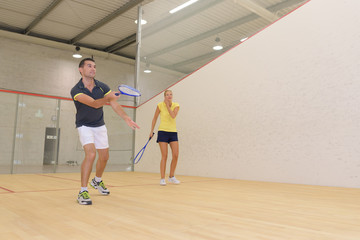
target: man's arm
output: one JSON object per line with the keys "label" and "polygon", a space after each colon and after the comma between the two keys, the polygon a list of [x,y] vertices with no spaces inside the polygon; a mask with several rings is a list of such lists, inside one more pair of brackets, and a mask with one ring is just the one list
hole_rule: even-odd
{"label": "man's arm", "polygon": [[75,100],[91,107],[95,108],[99,108],[106,104],[108,101],[108,99],[106,97],[99,99],[96,100],[89,96],[85,94],[80,94],[74,98]]}
{"label": "man's arm", "polygon": [[115,101],[121,96],[116,96],[114,92],[110,92],[103,97],[105,98],[97,99],[96,100],[89,96],[85,94],[81,94],[74,96],[75,100],[87,105],[94,108],[99,108],[103,106],[109,102],[111,100],[115,100]]}
{"label": "man's arm", "polygon": [[127,124],[130,128],[134,129],[139,128],[137,129],[141,128],[133,121],[132,120],[125,112],[119,103],[117,103],[116,99],[112,98],[110,101],[110,104],[116,114],[120,116]]}

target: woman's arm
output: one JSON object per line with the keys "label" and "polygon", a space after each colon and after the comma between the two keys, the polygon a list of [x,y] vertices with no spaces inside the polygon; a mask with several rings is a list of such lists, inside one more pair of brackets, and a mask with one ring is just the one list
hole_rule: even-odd
{"label": "woman's arm", "polygon": [[170,115],[173,119],[175,119],[178,113],[179,109],[179,107],[175,107],[174,110],[171,110],[171,106],[172,104],[169,100],[165,98],[164,102]]}
{"label": "woman's arm", "polygon": [[175,107],[174,110],[171,110],[171,107],[168,106],[168,104],[166,104],[168,112],[169,112],[170,116],[174,119],[175,119],[178,113],[179,109],[179,107]]}
{"label": "woman's arm", "polygon": [[156,126],[157,119],[160,113],[160,111],[157,105],[156,109],[152,122],[150,134],[149,138],[150,137],[152,137],[154,132],[155,124]]}

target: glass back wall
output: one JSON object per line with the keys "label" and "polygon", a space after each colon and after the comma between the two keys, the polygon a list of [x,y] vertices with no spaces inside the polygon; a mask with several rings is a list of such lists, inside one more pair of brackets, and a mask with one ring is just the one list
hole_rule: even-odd
{"label": "glass back wall", "polygon": [[[15,173],[42,173],[65,172],[80,172],[80,166],[83,160],[84,155],[75,126],[75,107],[73,101],[29,95],[19,94],[0,91],[0,109],[2,114],[0,116],[0,152],[0,173],[4,174]],[[110,156],[106,171],[132,171],[132,166],[131,156],[132,156],[133,135],[132,131],[121,118],[114,113],[110,106],[104,106],[104,112],[106,125],[108,129],[110,149]],[[132,117],[135,109],[125,107],[124,109],[128,115]]]}

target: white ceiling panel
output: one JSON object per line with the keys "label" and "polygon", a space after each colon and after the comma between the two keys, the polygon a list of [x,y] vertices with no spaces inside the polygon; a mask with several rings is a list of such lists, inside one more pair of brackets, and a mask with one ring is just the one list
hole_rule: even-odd
{"label": "white ceiling panel", "polygon": [[36,17],[37,16],[51,4],[52,0],[34,0],[30,1],[18,0],[1,0],[0,3],[0,9],[8,10],[10,12],[15,12],[20,14],[27,15],[34,17]]}
{"label": "white ceiling panel", "polygon": [[31,31],[38,34],[50,36],[56,38],[68,40],[72,38],[77,35],[82,28],[66,24],[61,22],[56,22],[47,20],[43,20]]}
{"label": "white ceiling panel", "polygon": [[[83,47],[90,48],[134,59],[136,54],[136,45],[135,45],[137,26],[134,22],[138,17],[138,6],[142,3],[143,18],[149,22],[142,27],[141,57],[149,56],[149,61],[162,67],[167,66],[172,70],[188,73],[196,69],[228,49],[238,44],[242,38],[251,36],[272,23],[269,19],[278,19],[309,0],[199,0],[192,5],[174,14],[169,14],[170,10],[186,2],[187,0],[36,0],[29,1],[23,0],[0,0],[0,30],[8,31],[20,34],[25,34],[36,37]],[[216,52],[212,49],[218,36],[225,49]]]}
{"label": "white ceiling panel", "polygon": [[29,15],[25,15],[21,13],[7,10],[7,9],[0,8],[0,24],[5,27],[10,27],[16,29],[25,29],[28,25],[34,18],[33,16]]}

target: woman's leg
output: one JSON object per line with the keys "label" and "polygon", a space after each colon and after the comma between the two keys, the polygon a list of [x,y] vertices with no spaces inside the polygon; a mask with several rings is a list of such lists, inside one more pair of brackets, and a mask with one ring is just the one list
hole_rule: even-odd
{"label": "woman's leg", "polygon": [[170,169],[170,173],[169,177],[173,177],[175,173],[175,170],[177,165],[179,153],[179,145],[178,141],[172,141],[174,142],[170,142],[170,147],[172,151],[172,159]]}
{"label": "woman's leg", "polygon": [[164,179],[165,177],[166,165],[168,150],[168,146],[167,148],[168,143],[166,142],[159,142],[160,149],[161,153],[161,158],[160,169],[161,179]]}

